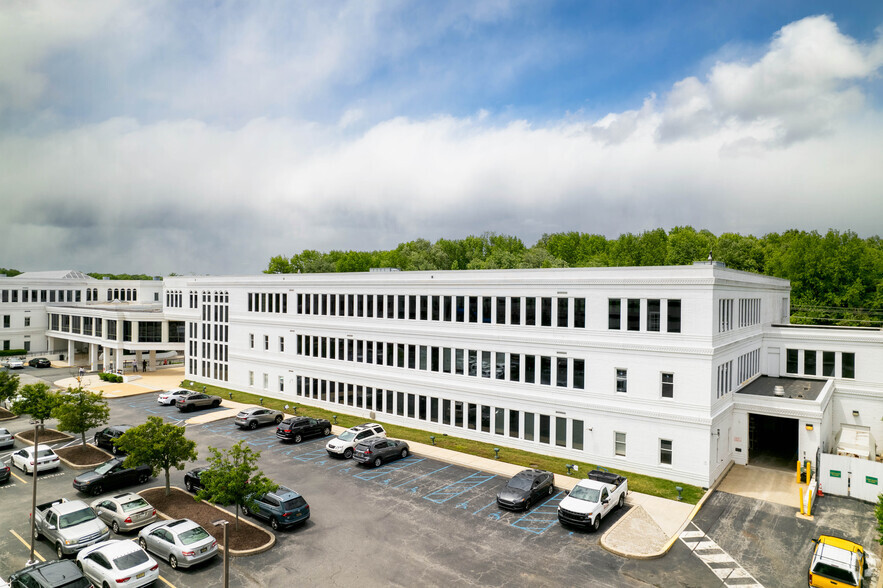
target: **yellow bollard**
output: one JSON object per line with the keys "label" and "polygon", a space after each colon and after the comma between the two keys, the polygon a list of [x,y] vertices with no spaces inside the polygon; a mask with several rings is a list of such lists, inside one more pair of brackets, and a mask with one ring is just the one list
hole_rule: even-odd
{"label": "yellow bollard", "polygon": [[801,479],[800,481],[801,462],[798,460],[796,463],[796,483],[800,485]]}
{"label": "yellow bollard", "polygon": [[811,474],[812,464],[811,466],[812,461],[807,461],[806,464],[806,481],[808,485],[812,477]]}
{"label": "yellow bollard", "polygon": [[803,497],[802,489],[798,487],[798,496],[800,507],[800,512],[801,514],[805,514],[804,510]]}

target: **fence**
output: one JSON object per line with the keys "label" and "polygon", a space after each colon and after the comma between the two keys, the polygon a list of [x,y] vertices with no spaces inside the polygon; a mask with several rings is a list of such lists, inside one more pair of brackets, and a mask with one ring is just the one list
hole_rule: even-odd
{"label": "fence", "polygon": [[847,496],[870,502],[877,502],[878,496],[883,490],[881,483],[883,479],[883,463],[851,457],[822,453],[819,460],[818,480],[824,493],[842,496]]}

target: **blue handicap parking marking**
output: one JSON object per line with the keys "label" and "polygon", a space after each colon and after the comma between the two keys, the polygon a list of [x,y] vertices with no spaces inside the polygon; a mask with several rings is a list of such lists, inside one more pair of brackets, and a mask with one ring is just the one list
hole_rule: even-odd
{"label": "blue handicap parking marking", "polygon": [[442,467],[430,472],[425,473],[414,477],[409,478],[403,482],[396,485],[393,487],[399,487],[408,484],[412,483],[418,479],[440,472],[447,469],[451,467],[451,464],[446,466]]}
{"label": "blue handicap parking marking", "polygon": [[305,462],[315,462],[326,457],[327,453],[324,449],[318,449],[299,455],[293,455],[292,458]]}
{"label": "blue handicap parking marking", "polygon": [[361,472],[353,475],[354,477],[365,480],[373,480],[382,476],[387,475],[391,472],[395,472],[422,462],[425,459],[413,459],[405,458],[392,464],[371,470]]}
{"label": "blue handicap parking marking", "polygon": [[[493,505],[496,505],[496,500],[495,500],[491,502],[490,502],[484,506],[477,510],[473,512],[473,514],[477,514],[482,511]],[[496,518],[499,519],[501,514],[497,512],[496,514]]]}
{"label": "blue handicap parking marking", "polygon": [[530,532],[537,534],[541,534],[554,525],[557,521],[557,509],[558,505],[565,495],[563,490],[552,497],[532,510],[525,513],[522,517],[511,523],[511,526]]}
{"label": "blue handicap parking marking", "polygon": [[444,503],[496,477],[494,474],[486,474],[482,472],[476,472],[456,482],[447,485],[424,496],[423,498],[438,504]]}

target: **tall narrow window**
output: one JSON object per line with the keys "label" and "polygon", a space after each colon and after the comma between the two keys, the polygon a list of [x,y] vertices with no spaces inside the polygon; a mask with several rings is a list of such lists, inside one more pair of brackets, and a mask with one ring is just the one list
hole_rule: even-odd
{"label": "tall narrow window", "polygon": [[564,447],[566,446],[567,428],[567,419],[562,417],[556,417],[555,421],[556,425],[555,442],[556,446]]}
{"label": "tall narrow window", "polygon": [[515,410],[509,410],[509,436],[517,438],[519,435],[519,411]]}
{"label": "tall narrow window", "polygon": [[823,351],[823,362],[822,375],[828,377],[834,377],[835,373],[835,352]]}
{"label": "tall narrow window", "polygon": [[816,350],[804,350],[804,374],[809,375],[816,375]]}
{"label": "tall narrow window", "polygon": [[608,330],[621,330],[621,300],[617,299],[609,299],[608,304]]}
{"label": "tall narrow window", "polygon": [[586,302],[585,298],[574,298],[574,328],[585,328],[586,326],[585,316]]}
{"label": "tall narrow window", "polygon": [[660,463],[666,465],[672,465],[672,441],[670,440],[660,439]]}
{"label": "tall narrow window", "polygon": [[573,364],[574,364],[573,371],[573,387],[576,389],[584,389],[585,373],[585,360],[581,359],[574,359]]}
{"label": "tall narrow window", "polygon": [[583,450],[584,430],[584,422],[581,420],[572,420],[572,448],[578,450]]}
{"label": "tall narrow window", "polygon": [[542,297],[541,300],[541,326],[552,326],[552,299],[549,297]]}
{"label": "tall narrow window", "polygon": [[551,357],[545,356],[541,356],[540,361],[540,383],[543,385],[551,385]]}
{"label": "tall narrow window", "polygon": [[516,382],[520,381],[520,354],[516,354],[512,353],[514,354],[510,354],[510,362],[509,364],[510,368],[509,373],[510,371],[509,377],[510,381]]}
{"label": "tall narrow window", "polygon": [[469,322],[474,323],[478,322],[478,297],[474,296],[468,297],[469,303],[468,316],[469,314]]}
{"label": "tall narrow window", "polygon": [[525,324],[531,326],[536,325],[536,298],[532,297],[526,297],[525,300]]}
{"label": "tall narrow window", "polygon": [[667,300],[667,331],[671,333],[681,333],[681,300]]}
{"label": "tall narrow window", "polygon": [[855,379],[855,353],[849,353],[843,352],[841,358],[842,363],[841,368],[841,377],[847,379]]}
{"label": "tall narrow window", "polygon": [[562,387],[567,387],[568,383],[567,380],[568,362],[567,358],[563,358],[559,357],[557,360],[557,375],[556,382],[557,386]]}
{"label": "tall narrow window", "polygon": [[786,349],[786,373],[797,374],[799,369],[798,360],[799,354],[799,350],[795,349]]}
{"label": "tall narrow window", "polygon": [[496,324],[505,324],[506,320],[506,297],[496,297]]}
{"label": "tall narrow window", "polygon": [[661,396],[664,398],[673,398],[674,384],[674,375],[671,373],[661,373]]}
{"label": "tall narrow window", "polygon": [[627,329],[630,331],[640,331],[640,309],[641,303],[640,299],[628,299],[627,308],[628,315],[627,318]]}
{"label": "tall narrow window", "polygon": [[616,456],[626,456],[626,433],[620,432],[615,432],[615,452],[614,452]]}
{"label": "tall narrow window", "polygon": [[536,360],[536,356],[532,355],[525,355],[525,383],[535,383]]}
{"label": "tall narrow window", "polygon": [[627,392],[627,370],[617,368],[615,371],[615,376],[616,380],[615,385],[615,391],[624,393]]}
{"label": "tall narrow window", "polygon": [[533,441],[535,437],[535,414],[530,412],[524,412],[524,439],[529,441]]}
{"label": "tall narrow window", "polygon": [[660,299],[649,299],[647,302],[647,325],[646,330],[652,332],[656,332],[660,331]]}
{"label": "tall narrow window", "polygon": [[558,327],[567,327],[569,321],[568,312],[568,308],[569,298],[557,298],[557,323]]}
{"label": "tall narrow window", "polygon": [[549,444],[550,442],[550,437],[551,433],[550,429],[551,425],[550,420],[551,420],[549,415],[539,415],[540,423],[540,435],[539,442]]}
{"label": "tall narrow window", "polygon": [[510,324],[515,325],[521,325],[521,315],[520,317],[521,309],[521,297],[514,297],[510,299]]}
{"label": "tall narrow window", "polygon": [[482,310],[481,323],[492,323],[492,310],[493,298],[485,295],[482,299]]}

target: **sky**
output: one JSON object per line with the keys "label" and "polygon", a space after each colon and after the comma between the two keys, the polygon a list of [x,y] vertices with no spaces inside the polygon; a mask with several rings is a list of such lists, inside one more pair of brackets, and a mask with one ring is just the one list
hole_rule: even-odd
{"label": "sky", "polygon": [[608,236],[679,226],[760,236],[789,229],[854,231],[863,238],[880,234],[883,216],[883,2],[754,1],[689,2],[445,0],[180,2],[0,0],[0,267],[29,271],[67,269],[106,273],[250,274],[265,270],[271,257],[303,251],[391,249],[411,239],[456,239],[488,232],[517,236],[529,247],[545,233],[576,231]]}

